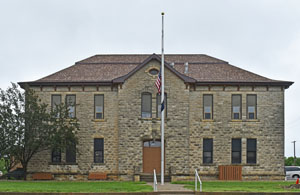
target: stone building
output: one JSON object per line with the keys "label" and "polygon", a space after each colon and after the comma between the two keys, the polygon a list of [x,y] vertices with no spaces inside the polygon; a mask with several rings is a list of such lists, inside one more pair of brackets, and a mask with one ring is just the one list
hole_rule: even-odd
{"label": "stone building", "polygon": [[[240,173],[243,179],[284,179],[284,91],[294,82],[280,81],[266,78],[231,65],[225,61],[205,55],[200,54],[182,55],[165,55],[165,82],[166,104],[165,137],[165,174],[173,180],[192,178],[196,168],[199,172],[201,178],[218,179],[220,172],[220,167],[225,166],[240,167]],[[52,106],[63,101],[75,102],[76,106],[70,106],[70,117],[76,117],[80,122],[79,142],[76,153],[68,151],[47,151],[34,156],[28,167],[29,173],[51,173],[55,178],[72,179],[85,179],[99,176],[103,178],[131,180],[143,179],[147,174],[152,174],[154,168],[159,174],[160,170],[160,109],[158,101],[160,97],[155,86],[155,82],[159,73],[161,60],[160,55],[96,55],[75,63],[74,65],[43,78],[32,82],[21,82],[20,85],[28,84],[39,96],[44,102]]]}

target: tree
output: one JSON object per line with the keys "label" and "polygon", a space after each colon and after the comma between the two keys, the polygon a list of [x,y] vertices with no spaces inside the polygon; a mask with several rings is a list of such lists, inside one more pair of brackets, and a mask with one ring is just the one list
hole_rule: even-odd
{"label": "tree", "polygon": [[294,164],[294,157],[290,156],[292,157],[287,157],[289,158],[285,157],[284,160],[285,160],[284,163],[285,166],[300,166],[300,158],[296,158],[296,164]]}
{"label": "tree", "polygon": [[76,118],[69,119],[69,111],[67,105],[64,104],[58,105],[53,109],[49,109],[47,104],[42,102],[32,89],[25,87],[25,91],[21,91],[16,84],[12,84],[12,86],[5,91],[1,89],[0,96],[0,156],[4,157],[10,163],[6,167],[10,169],[12,165],[16,163],[16,161],[21,163],[25,172],[24,181],[26,178],[28,164],[32,157],[39,152],[55,148],[60,149],[64,149],[70,145],[78,142],[76,134],[79,129],[79,126]]}

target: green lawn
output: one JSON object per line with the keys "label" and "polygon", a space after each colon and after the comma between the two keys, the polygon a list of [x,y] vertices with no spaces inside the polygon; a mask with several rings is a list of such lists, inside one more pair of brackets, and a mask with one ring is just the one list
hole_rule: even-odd
{"label": "green lawn", "polygon": [[[232,191],[239,192],[300,192],[300,189],[285,189],[282,187],[287,186],[288,186],[292,184],[295,184],[295,181],[291,181],[287,182],[283,181],[282,182],[278,181],[229,181],[204,181],[202,185],[202,188],[204,192],[230,192],[228,191],[234,192]],[[173,182],[173,184],[182,184],[186,185],[183,187],[194,190],[195,189],[194,184],[194,182],[182,182],[178,181],[180,182]],[[198,184],[198,191],[199,189],[199,182]]]}
{"label": "green lawn", "polygon": [[149,192],[153,190],[152,186],[146,185],[146,182],[91,182],[59,181],[0,181],[0,192]]}

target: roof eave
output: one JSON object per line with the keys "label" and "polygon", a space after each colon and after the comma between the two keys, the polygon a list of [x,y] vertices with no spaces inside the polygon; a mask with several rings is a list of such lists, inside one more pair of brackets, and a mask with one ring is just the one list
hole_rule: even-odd
{"label": "roof eave", "polygon": [[261,82],[249,82],[231,81],[215,81],[211,82],[207,81],[201,82],[203,81],[198,81],[197,80],[196,85],[230,85],[248,86],[282,86],[286,89],[287,89],[295,82],[285,81],[279,81]]}
{"label": "roof eave", "polygon": [[88,82],[83,81],[65,82],[40,82],[33,81],[29,82],[18,82],[19,85],[23,88],[27,85],[31,87],[36,86],[85,86],[89,85],[96,86],[109,86],[113,84],[112,81],[86,81]]}

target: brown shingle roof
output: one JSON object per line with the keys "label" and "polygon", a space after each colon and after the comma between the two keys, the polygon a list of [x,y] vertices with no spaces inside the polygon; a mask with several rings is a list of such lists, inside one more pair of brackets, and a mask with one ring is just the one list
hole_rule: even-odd
{"label": "brown shingle roof", "polygon": [[[96,55],[75,63],[75,65],[62,70],[38,80],[33,82],[26,82],[31,85],[35,85],[62,83],[104,83],[123,82],[136,71],[143,66],[150,60],[160,60],[160,55],[152,54],[153,55],[147,54],[136,55],[128,54],[126,55]],[[259,84],[282,85],[286,87],[290,86],[293,82],[279,81],[273,80],[236,67],[231,65],[225,61],[202,54],[165,54],[166,67],[186,82],[192,82],[200,84],[203,83],[222,83],[226,84],[235,83]],[[189,62],[188,73],[184,75],[184,63]],[[175,63],[175,68],[171,68],[170,64],[171,62]]]}

